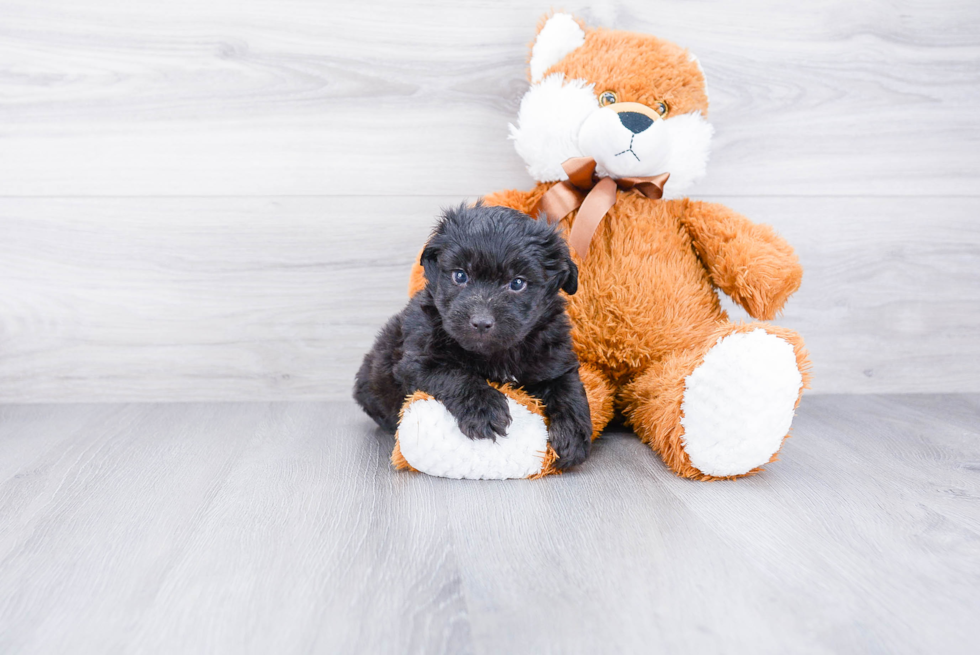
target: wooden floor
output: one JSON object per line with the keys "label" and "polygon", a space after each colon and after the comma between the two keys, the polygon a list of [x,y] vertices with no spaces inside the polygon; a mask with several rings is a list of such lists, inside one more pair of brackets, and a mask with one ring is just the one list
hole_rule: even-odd
{"label": "wooden floor", "polygon": [[780,460],[759,476],[734,482],[695,483],[674,478],[630,433],[614,431],[598,442],[592,458],[577,472],[542,481],[485,482],[451,481],[391,471],[386,460],[392,443],[349,403],[0,405],[0,653],[212,652],[217,653],[483,652],[974,653],[980,630],[980,395],[808,396]]}

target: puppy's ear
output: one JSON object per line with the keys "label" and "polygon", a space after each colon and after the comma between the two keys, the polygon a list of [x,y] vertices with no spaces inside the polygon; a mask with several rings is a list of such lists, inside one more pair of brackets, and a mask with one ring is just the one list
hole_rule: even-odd
{"label": "puppy's ear", "polygon": [[561,290],[565,291],[568,295],[574,295],[578,288],[578,268],[570,256],[566,255],[567,270],[562,273],[564,277],[561,283]]}
{"label": "puppy's ear", "polygon": [[550,284],[554,285],[552,289],[555,294],[559,289],[570,295],[574,295],[578,288],[578,268],[571,256],[569,248],[557,224],[551,225],[535,221],[536,225],[542,226],[542,229],[548,231],[545,240],[548,263],[547,268],[552,275]]}
{"label": "puppy's ear", "polygon": [[428,283],[435,283],[438,278],[438,258],[441,253],[441,246],[438,237],[433,237],[428,242],[422,252],[420,258],[420,262],[423,268],[426,279]]}
{"label": "puppy's ear", "polygon": [[[444,208],[441,216],[438,220],[420,257],[420,263],[424,269],[425,277],[428,283],[436,284],[439,277],[438,260],[447,244],[446,232],[451,230],[463,220],[468,210],[465,202],[455,207]],[[483,203],[477,201],[477,208]]]}

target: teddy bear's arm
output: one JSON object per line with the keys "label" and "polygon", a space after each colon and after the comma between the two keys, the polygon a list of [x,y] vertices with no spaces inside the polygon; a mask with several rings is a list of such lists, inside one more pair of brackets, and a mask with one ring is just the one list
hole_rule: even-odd
{"label": "teddy bear's arm", "polygon": [[769,321],[781,310],[788,297],[799,288],[802,277],[802,269],[791,246],[769,226],[753,223],[743,216],[720,204],[701,202],[690,202],[682,218],[699,256],[711,275],[712,282],[755,318]]}

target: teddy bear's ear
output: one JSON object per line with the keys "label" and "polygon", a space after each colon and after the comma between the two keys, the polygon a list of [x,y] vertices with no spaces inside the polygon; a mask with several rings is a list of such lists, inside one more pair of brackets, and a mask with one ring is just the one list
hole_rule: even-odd
{"label": "teddy bear's ear", "polygon": [[540,81],[546,71],[584,43],[585,37],[585,31],[577,20],[568,13],[556,13],[546,19],[539,31],[533,44],[529,66],[531,82],[536,83]]}

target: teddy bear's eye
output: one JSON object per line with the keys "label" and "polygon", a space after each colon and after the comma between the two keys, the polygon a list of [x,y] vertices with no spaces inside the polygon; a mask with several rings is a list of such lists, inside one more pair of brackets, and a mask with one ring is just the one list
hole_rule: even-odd
{"label": "teddy bear's eye", "polygon": [[600,106],[605,106],[616,103],[618,100],[617,94],[612,91],[605,91],[599,95],[599,102]]}
{"label": "teddy bear's eye", "polygon": [[661,101],[654,103],[653,108],[661,117],[665,117],[668,113],[669,109],[666,103]]}

